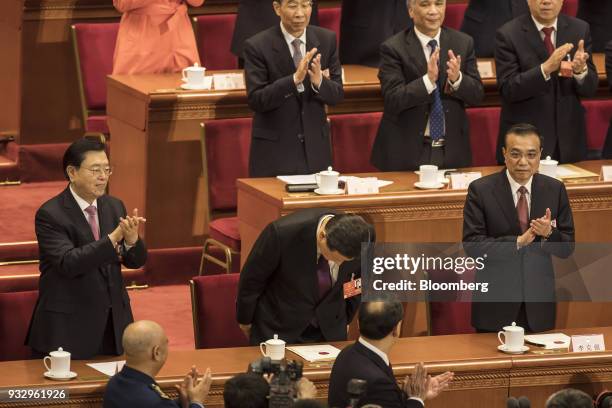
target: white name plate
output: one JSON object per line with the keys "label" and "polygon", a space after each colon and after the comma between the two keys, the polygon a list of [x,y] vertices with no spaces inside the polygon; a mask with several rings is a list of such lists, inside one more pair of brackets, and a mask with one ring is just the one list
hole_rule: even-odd
{"label": "white name plate", "polygon": [[482,177],[481,172],[466,172],[464,173],[451,173],[450,176],[451,189],[456,190],[467,189],[470,183]]}
{"label": "white name plate", "polygon": [[493,68],[493,62],[491,61],[478,61],[477,64],[477,68],[481,77],[481,78],[485,79],[486,78],[494,78],[495,76]]}
{"label": "white name plate", "polygon": [[575,335],[571,336],[572,350],[574,352],[587,352],[606,351],[603,334],[590,334],[588,335]]}
{"label": "white name plate", "polygon": [[602,166],[601,171],[601,177],[604,182],[608,182],[612,181],[612,166]]}
{"label": "white name plate", "polygon": [[213,85],[215,90],[228,90],[245,89],[245,83],[243,74],[233,73],[226,74],[213,74]]}
{"label": "white name plate", "polygon": [[350,195],[373,194],[379,193],[378,179],[375,177],[358,178],[356,177],[349,177],[346,179],[347,193]]}

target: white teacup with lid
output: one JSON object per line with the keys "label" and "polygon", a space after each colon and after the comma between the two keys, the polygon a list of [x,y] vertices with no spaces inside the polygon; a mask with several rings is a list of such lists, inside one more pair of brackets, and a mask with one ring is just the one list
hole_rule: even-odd
{"label": "white teacup with lid", "polygon": [[281,339],[279,339],[277,334],[274,334],[274,338],[270,339],[265,342],[260,343],[260,351],[264,357],[269,357],[273,360],[282,360],[285,355],[285,346],[286,342]]}
{"label": "white teacup with lid", "polygon": [[540,160],[539,171],[540,174],[542,174],[555,178],[557,173],[558,160],[554,160],[549,156],[547,156],[546,159]]}
{"label": "white teacup with lid", "polygon": [[[62,347],[59,347],[58,350],[50,352],[49,355],[44,357],[43,362],[47,371],[45,374],[46,377],[61,379],[59,378],[71,378],[77,375],[70,370],[71,353],[64,351]],[[49,360],[49,364],[47,363]]]}
{"label": "white teacup with lid", "polygon": [[[504,326],[502,331],[498,331],[498,339],[501,344],[504,351],[514,352],[518,352],[523,351],[524,345],[524,329],[513,322],[511,326]],[[505,336],[504,337],[504,341],[502,341],[501,335]]]}
{"label": "white teacup with lid", "polygon": [[182,70],[182,81],[186,83],[188,86],[197,87],[203,87],[206,81],[204,80],[206,68],[199,66],[197,62],[193,65]]}
{"label": "white teacup with lid", "polygon": [[323,194],[335,194],[338,190],[338,186],[339,172],[333,170],[330,165],[327,170],[315,174],[315,179],[319,187],[319,192]]}

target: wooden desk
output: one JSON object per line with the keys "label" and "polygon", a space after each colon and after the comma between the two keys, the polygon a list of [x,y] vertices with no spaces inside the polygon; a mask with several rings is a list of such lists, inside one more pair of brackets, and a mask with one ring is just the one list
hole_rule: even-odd
{"label": "wooden desk", "polygon": [[[401,338],[390,353],[390,359],[397,379],[401,381],[412,371],[415,363],[423,361],[433,375],[448,370],[455,372],[455,379],[448,390],[436,399],[428,402],[427,406],[432,408],[453,406],[459,408],[485,407],[489,408],[504,407],[508,395],[527,395],[534,407],[543,406],[546,399],[551,392],[570,386],[583,389],[591,394],[612,387],[612,350],[609,345],[605,352],[580,354],[568,353],[545,355],[528,354],[519,356],[507,355],[497,351],[498,341],[495,334],[473,334],[467,335]],[[166,394],[176,396],[174,385],[179,383],[193,363],[201,370],[210,367],[213,373],[213,385],[206,403],[206,407],[222,407],[222,392],[225,381],[235,375],[245,371],[248,363],[261,357],[257,347],[243,348],[197,350],[191,351],[171,351],[166,364],[156,379]],[[46,404],[42,406],[93,407],[101,406],[107,378],[85,365],[84,361],[73,361],[71,368],[79,374],[76,380],[65,382],[55,382],[42,378],[43,366],[40,360],[0,362],[0,388],[12,388],[58,386],[69,387],[70,399],[68,404],[60,402]],[[304,375],[315,383],[320,398],[326,399],[331,368],[331,364],[325,363],[319,365],[305,364]],[[603,333],[608,341],[612,335],[612,327],[565,330],[567,334]],[[29,400],[22,403],[20,407],[40,406]],[[0,402],[0,408],[10,408],[16,404]],[[341,348],[351,343],[334,343]],[[291,353],[287,353],[288,358],[296,357]]]}
{"label": "wooden desk", "polygon": [[[467,190],[447,190],[425,191],[417,190],[413,185],[418,176],[412,172],[371,173],[379,179],[394,181],[392,185],[382,188],[380,194],[355,196],[320,196],[313,193],[289,194],[285,192],[284,183],[274,178],[238,180],[238,215],[240,223],[241,245],[241,263],[246,260],[253,243],[265,226],[270,222],[299,209],[318,207],[327,207],[361,214],[368,218],[376,228],[377,242],[460,242],[462,238],[463,209]],[[573,211],[577,242],[609,242],[612,228],[612,183],[595,182],[567,185],[570,202]],[[609,303],[559,303],[556,328],[579,327],[585,325],[612,325],[612,315],[607,310]],[[406,336],[426,334],[427,327],[425,303],[412,303],[407,307],[402,334]],[[610,162],[606,161],[588,161],[577,165],[598,174],[602,165]],[[473,168],[485,175],[498,171],[501,167]]]}

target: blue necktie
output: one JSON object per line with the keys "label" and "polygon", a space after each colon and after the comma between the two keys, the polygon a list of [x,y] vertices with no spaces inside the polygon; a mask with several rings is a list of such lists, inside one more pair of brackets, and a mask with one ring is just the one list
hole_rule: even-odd
{"label": "blue necktie", "polygon": [[[429,131],[432,141],[437,141],[444,137],[444,116],[443,107],[440,95],[440,84],[438,83],[435,90],[433,92],[434,100],[430,110],[429,121]],[[432,39],[428,44],[431,56],[433,54],[438,45],[436,40]]]}

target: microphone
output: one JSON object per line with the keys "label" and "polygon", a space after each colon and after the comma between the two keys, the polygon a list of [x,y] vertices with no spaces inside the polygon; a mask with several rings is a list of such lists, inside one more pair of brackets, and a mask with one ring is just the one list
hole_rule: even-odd
{"label": "microphone", "polygon": [[518,398],[518,399],[514,397],[509,397],[506,404],[508,408],[530,408],[530,402],[528,398],[523,396],[522,396]]}
{"label": "microphone", "polygon": [[360,398],[362,397],[366,390],[367,384],[366,380],[356,379],[351,379],[347,385],[347,391],[349,398],[349,403],[348,408],[358,407],[358,403]]}
{"label": "microphone", "polygon": [[518,398],[519,407],[522,408],[531,408],[530,401],[527,397],[523,396],[522,396]]}

